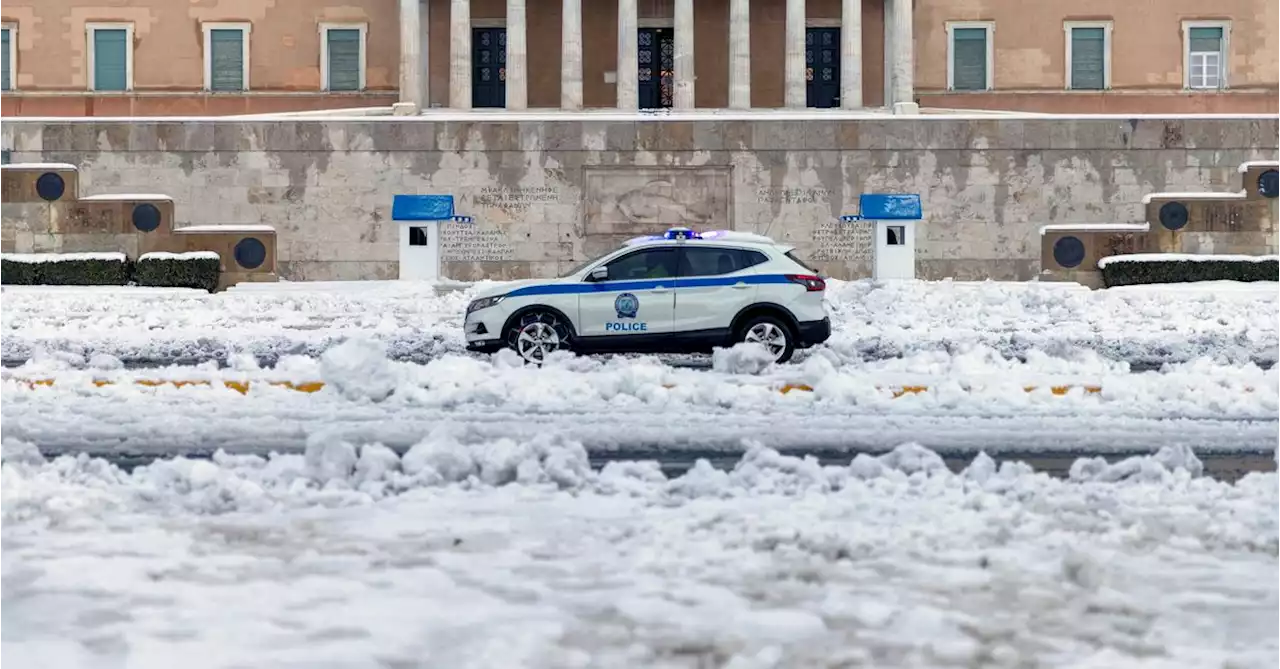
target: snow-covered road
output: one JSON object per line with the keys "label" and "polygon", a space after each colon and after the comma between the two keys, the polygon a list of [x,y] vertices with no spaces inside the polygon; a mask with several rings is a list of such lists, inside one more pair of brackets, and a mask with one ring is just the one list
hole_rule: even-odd
{"label": "snow-covered road", "polygon": [[[827,296],[834,332],[826,348],[845,360],[876,360],[929,351],[960,352],[981,344],[1012,358],[1038,351],[1063,356],[1082,350],[1143,367],[1207,356],[1220,362],[1274,364],[1280,340],[1276,315],[1280,294],[1275,283],[1138,286],[1092,292],[1075,284],[987,282],[830,281]],[[434,285],[414,282],[311,282],[292,284],[246,284],[217,295],[182,289],[133,288],[4,287],[0,356],[6,364],[19,364],[46,351],[69,352],[84,358],[106,353],[128,364],[195,364],[209,360],[226,361],[238,353],[249,353],[268,365],[289,354],[315,356],[352,335],[373,336],[385,342],[393,359],[424,362],[464,348],[461,325],[464,307],[476,292],[493,284]]]}
{"label": "snow-covered road", "polygon": [[1277,641],[1277,475],[1253,473],[1233,485],[1199,477],[1196,458],[1179,448],[1112,466],[1081,460],[1067,481],[979,458],[960,476],[948,473],[934,453],[913,446],[837,468],[754,449],[728,474],[702,466],[668,481],[653,464],[619,463],[593,473],[579,444],[548,437],[465,446],[438,430],[400,459],[384,448],[317,439],[306,455],[163,461],[127,474],[85,456],[44,463],[7,438],[3,471],[3,636],[5,661],[21,667],[433,667],[885,667],[1274,668],[1280,659]]}

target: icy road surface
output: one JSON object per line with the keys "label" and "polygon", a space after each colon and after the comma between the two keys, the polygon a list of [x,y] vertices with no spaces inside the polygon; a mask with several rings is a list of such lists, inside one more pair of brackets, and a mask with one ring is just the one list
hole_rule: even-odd
{"label": "icy road surface", "polygon": [[1280,659],[1277,638],[1277,476],[1253,473],[1233,485],[1196,476],[1201,465],[1188,451],[1173,448],[1113,465],[1081,459],[1068,480],[1056,480],[1011,462],[998,469],[983,455],[959,476],[946,471],[937,455],[914,445],[833,468],[755,448],[728,474],[703,465],[668,481],[653,463],[616,463],[593,473],[581,445],[547,437],[466,447],[439,431],[400,458],[384,448],[317,439],[305,455],[161,461],[128,474],[85,456],[44,463],[30,446],[6,439],[3,472],[3,639],[5,660],[16,666],[171,668],[420,666],[447,669],[545,667],[919,667],[1274,668]]}
{"label": "icy road surface", "polygon": [[[1276,314],[1280,296],[1276,283],[1215,282],[1195,285],[1135,286],[1094,292],[1074,284],[1026,282],[861,282],[829,281],[827,296],[834,334],[826,347],[844,359],[884,359],[917,352],[959,352],[980,344],[1018,358],[1036,350],[1057,354],[1086,348],[1110,359],[1148,366],[1209,357],[1219,362],[1275,364],[1279,343]],[[69,352],[85,358],[107,353],[129,364],[194,364],[249,353],[268,365],[289,354],[315,356],[352,335],[371,335],[385,342],[394,359],[421,362],[464,349],[461,326],[464,308],[476,291],[493,283],[452,285],[389,281],[385,282],[316,282],[242,285],[218,295],[183,289],[80,287],[4,287],[2,358],[5,364],[19,364],[46,351]]]}
{"label": "icy road surface", "polygon": [[[743,438],[766,439],[775,449],[835,452],[882,451],[911,440],[947,453],[987,451],[1064,453],[1153,452],[1163,445],[1186,445],[1201,453],[1274,453],[1280,398],[1280,369],[1219,365],[1203,360],[1169,366],[1159,372],[1128,373],[1127,364],[1108,361],[1089,351],[1063,359],[1035,353],[1024,362],[1003,358],[997,350],[980,347],[957,356],[935,351],[879,362],[845,362],[833,351],[819,351],[799,365],[770,366],[745,345],[718,352],[711,371],[673,369],[650,359],[604,359],[557,355],[542,367],[523,364],[510,350],[482,360],[448,354],[425,365],[389,361],[379,341],[350,340],[317,359],[293,357],[268,370],[238,359],[238,369],[175,367],[142,371],[119,370],[119,360],[95,356],[90,370],[72,369],[52,359],[5,371],[2,392],[5,435],[34,443],[52,452],[83,450],[99,454],[138,454],[300,451],[310,436],[320,432],[381,443],[403,452],[437,424],[450,423],[479,439],[554,434],[582,441],[593,453],[697,450],[740,452]],[[310,395],[264,384],[272,380],[325,382],[324,389]],[[212,386],[152,387],[136,385],[135,380],[209,381]],[[1103,392],[1087,395],[1082,387],[1058,397],[1048,387],[1055,384],[1098,385]],[[927,386],[930,392],[894,398],[892,388],[905,385]],[[248,396],[222,386],[227,379],[251,383]],[[17,379],[53,379],[54,386],[28,388]],[[787,384],[805,383],[812,391],[779,392]],[[93,379],[112,380],[116,385],[96,387]]]}

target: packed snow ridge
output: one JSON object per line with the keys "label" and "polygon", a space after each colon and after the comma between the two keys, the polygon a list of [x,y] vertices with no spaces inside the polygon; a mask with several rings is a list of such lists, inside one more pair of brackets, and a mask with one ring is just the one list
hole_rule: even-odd
{"label": "packed snow ridge", "polygon": [[46,461],[33,447],[7,439],[3,454],[5,657],[20,666],[254,666],[625,667],[1140,667],[1274,667],[1277,661],[1277,476],[1254,473],[1232,484],[1199,477],[1196,457],[1178,448],[1108,466],[1083,459],[1065,481],[980,455],[959,474],[949,472],[935,453],[908,443],[881,457],[859,456],[845,466],[826,466],[756,445],[727,473],[702,462],[682,476],[668,479],[654,462],[617,462],[593,471],[580,444],[549,436],[520,440],[465,441],[442,425],[401,457],[385,447],[316,434],[304,454],[165,460],[127,472],[84,455]]}

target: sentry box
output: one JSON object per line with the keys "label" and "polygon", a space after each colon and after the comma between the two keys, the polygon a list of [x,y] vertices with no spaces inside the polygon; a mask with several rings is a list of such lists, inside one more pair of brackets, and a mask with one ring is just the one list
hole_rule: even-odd
{"label": "sentry box", "polygon": [[922,208],[919,194],[862,194],[859,203],[860,214],[840,216],[841,222],[871,221],[873,228],[873,279],[915,279],[915,252],[916,222],[922,220]]}
{"label": "sentry box", "polygon": [[438,224],[446,222],[465,223],[474,223],[474,217],[455,214],[453,195],[395,195],[393,199],[392,219],[399,224],[400,232],[399,259],[399,278],[403,280],[434,280],[440,278],[440,230]]}

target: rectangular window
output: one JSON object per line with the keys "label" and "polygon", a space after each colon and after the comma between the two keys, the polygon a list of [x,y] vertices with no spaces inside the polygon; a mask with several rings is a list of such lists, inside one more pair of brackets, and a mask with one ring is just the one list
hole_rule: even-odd
{"label": "rectangular window", "polygon": [[890,246],[904,245],[906,244],[905,235],[905,226],[886,226],[886,244]]}
{"label": "rectangular window", "polygon": [[126,91],[132,89],[132,26],[128,24],[88,24],[87,29],[89,36],[89,89],[96,91]]}
{"label": "rectangular window", "polygon": [[355,25],[322,25],[322,49],[323,89],[329,91],[359,91],[365,88],[365,42],[366,28],[364,24]]}
{"label": "rectangular window", "polygon": [[949,60],[948,67],[949,89],[957,91],[977,91],[990,90],[992,86],[992,64],[993,48],[991,36],[994,27],[989,23],[961,22],[948,23],[949,41]]}
{"label": "rectangular window", "polygon": [[249,89],[248,78],[250,24],[244,23],[204,23],[203,27],[205,36],[205,89],[212,91],[245,91]]}
{"label": "rectangular window", "polygon": [[420,227],[412,226],[409,228],[410,236],[409,246],[429,246],[427,230],[425,227]]}
{"label": "rectangular window", "polygon": [[1072,90],[1104,90],[1110,88],[1109,73],[1110,49],[1110,23],[1100,23],[1080,24],[1066,24],[1067,40],[1068,88]]}
{"label": "rectangular window", "polygon": [[1184,42],[1186,46],[1186,87],[1194,89],[1217,89],[1226,88],[1226,46],[1228,34],[1226,25],[1222,23],[1205,23],[1184,24]]}
{"label": "rectangular window", "polygon": [[15,29],[7,25],[0,29],[0,37],[3,43],[0,49],[0,56],[4,60],[0,69],[0,90],[11,91],[16,77],[14,68],[16,60],[15,56],[16,48]]}

